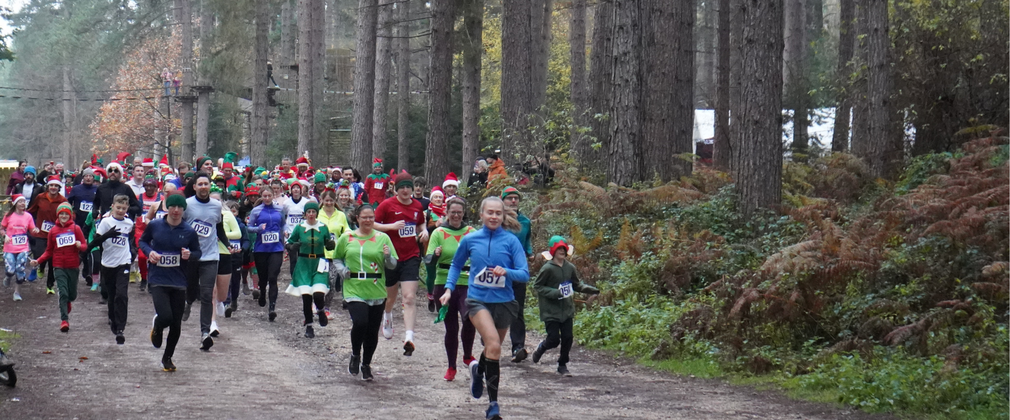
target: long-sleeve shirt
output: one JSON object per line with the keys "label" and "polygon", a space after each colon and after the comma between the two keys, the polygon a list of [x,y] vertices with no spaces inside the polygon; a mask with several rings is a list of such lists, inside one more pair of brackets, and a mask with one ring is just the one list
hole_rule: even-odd
{"label": "long-sleeve shirt", "polygon": [[241,248],[242,231],[237,220],[228,208],[223,208],[222,212],[223,220],[222,225],[223,225],[228,239],[228,243],[218,242],[218,249],[220,254],[229,254],[232,247]]}
{"label": "long-sleeve shirt", "polygon": [[87,250],[87,241],[80,227],[72,221],[65,223],[60,223],[58,220],[56,224],[49,232],[47,246],[45,251],[37,260],[40,265],[51,258],[53,262],[53,267],[57,268],[74,269],[78,268],[80,264],[80,252]]}
{"label": "long-sleeve shirt", "polygon": [[[454,290],[460,274],[468,259],[470,260],[470,270],[468,276],[468,298],[487,303],[501,303],[515,300],[512,283],[517,282],[524,283],[529,281],[529,272],[525,253],[518,239],[500,227],[494,230],[485,227],[463,237],[453,258],[445,285],[447,289]],[[506,269],[506,276],[496,276],[491,272],[497,265]]]}
{"label": "long-sleeve shirt", "polygon": [[141,214],[141,205],[132,189],[125,183],[110,180],[104,183],[97,188],[94,200],[92,212],[95,219],[99,218],[110,210],[116,195],[126,195],[129,199],[129,208],[127,214],[132,220]]}
{"label": "long-sleeve shirt", "polygon": [[49,193],[43,193],[38,196],[26,211],[33,215],[39,229],[38,234],[32,234],[38,238],[47,238],[50,230],[55,226],[57,213],[57,207],[66,200],[62,195],[58,194],[54,197],[50,197]]}
{"label": "long-sleeve shirt", "polygon": [[545,322],[551,321],[563,322],[574,317],[575,311],[574,300],[572,296],[574,292],[593,294],[599,293],[597,288],[583,283],[579,280],[577,270],[572,263],[566,261],[561,267],[553,262],[546,262],[539,272],[534,283],[534,287],[538,296],[541,320]]}
{"label": "long-sleeve shirt", "polygon": [[[250,213],[247,230],[258,234],[253,248],[253,252],[282,252],[284,249],[281,234],[284,224],[285,216],[283,207],[279,207],[273,204],[262,204],[252,209]],[[265,225],[265,228],[261,229],[260,225]]]}
{"label": "long-sleeve shirt", "polygon": [[[153,251],[163,256],[160,261],[149,260],[149,285],[154,286],[161,286],[185,289],[187,285],[185,267],[189,262],[196,263],[200,258],[201,254],[199,237],[192,228],[182,221],[177,226],[172,226],[164,219],[157,219],[150,222],[140,240],[140,247],[147,256]],[[191,253],[188,260],[181,260],[181,248],[187,248]]]}
{"label": "long-sleeve shirt", "polygon": [[75,223],[79,226],[84,226],[88,215],[93,212],[93,206],[98,186],[97,184],[88,185],[84,184],[80,184],[73,187],[67,197],[67,201],[70,203],[74,210],[75,218]]}

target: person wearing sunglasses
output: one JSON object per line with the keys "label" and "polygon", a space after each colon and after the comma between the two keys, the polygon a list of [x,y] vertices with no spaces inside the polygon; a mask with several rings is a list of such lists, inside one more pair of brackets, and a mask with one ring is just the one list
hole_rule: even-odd
{"label": "person wearing sunglasses", "polygon": [[113,204],[113,198],[117,195],[126,195],[129,199],[128,216],[132,219],[136,219],[141,213],[141,206],[133,189],[122,181],[123,177],[123,168],[118,162],[110,162],[106,167],[106,171],[108,176],[108,180],[100,185],[96,191],[92,208],[92,213],[93,217],[96,221],[109,212]]}

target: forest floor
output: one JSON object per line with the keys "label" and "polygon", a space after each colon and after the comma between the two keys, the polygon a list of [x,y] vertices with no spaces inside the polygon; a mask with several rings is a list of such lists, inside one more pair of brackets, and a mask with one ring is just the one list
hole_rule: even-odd
{"label": "forest floor", "polygon": [[[415,338],[417,349],[412,357],[402,356],[402,317],[396,316],[394,340],[381,339],[372,364],[375,381],[368,383],[348,374],[350,318],[337,304],[328,327],[317,327],[314,340],[303,337],[300,299],[282,293],[278,300],[278,321],[268,323],[266,310],[255,304],[250,295],[242,296],[234,317],[219,320],[221,334],[209,352],[198,350],[199,318],[198,303],[184,327],[174,359],[178,372],[164,373],[160,366],[161,350],[151,347],[149,336],[153,307],[148,294],[131,283],[126,345],[117,345],[107,326],[106,307],[99,305],[100,295],[82,286],[70,318],[70,333],[60,333],[56,295],[46,296],[42,280],[22,288],[23,302],[11,302],[9,289],[2,291],[0,302],[0,328],[13,329],[19,337],[10,342],[19,380],[16,388],[0,388],[0,411],[4,418],[24,419],[47,418],[100,419],[125,418],[398,418],[449,419],[483,418],[488,399],[474,400],[468,394],[469,374],[463,368],[452,383],[442,379],[446,367],[442,325],[432,324],[433,315],[420,306]],[[540,364],[502,362],[502,383],[499,398],[505,418],[568,419],[628,418],[703,419],[887,419],[891,416],[868,414],[848,408],[792,400],[776,392],[729,385],[721,381],[681,377],[656,371],[603,352],[574,347],[570,367],[575,377],[561,377],[555,373],[557,350],[547,353]],[[526,345],[531,351],[542,337],[531,332]]]}

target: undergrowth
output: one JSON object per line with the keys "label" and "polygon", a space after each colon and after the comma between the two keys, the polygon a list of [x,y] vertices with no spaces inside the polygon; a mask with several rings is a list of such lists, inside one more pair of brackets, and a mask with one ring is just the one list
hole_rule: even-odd
{"label": "undergrowth", "polygon": [[[1010,380],[1008,321],[1010,227],[1007,137],[995,136],[968,142],[958,151],[914,158],[894,184],[870,178],[863,162],[849,155],[835,154],[806,163],[788,163],[783,171],[783,211],[743,218],[736,209],[734,188],[727,175],[704,168],[677,182],[637,189],[599,186],[578,181],[575,171],[559,171],[558,186],[525,203],[533,220],[536,249],[544,249],[546,239],[555,234],[567,235],[577,250],[571,259],[583,279],[601,288],[601,294],[584,302],[574,325],[580,343],[650,360],[650,365],[703,377],[723,375],[767,381],[798,396],[841,403],[869,411],[892,411],[920,417],[961,418],[1007,417]],[[544,262],[537,258],[532,273]]]}

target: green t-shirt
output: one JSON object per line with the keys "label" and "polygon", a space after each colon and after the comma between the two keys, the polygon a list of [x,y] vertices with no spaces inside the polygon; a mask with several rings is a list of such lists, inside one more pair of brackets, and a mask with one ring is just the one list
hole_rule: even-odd
{"label": "green t-shirt", "polygon": [[[373,230],[372,234],[366,237],[357,237],[352,230],[345,233],[337,239],[336,253],[337,259],[341,259],[352,275],[343,282],[343,291],[345,298],[355,297],[364,300],[374,300],[386,298],[385,276],[385,265],[383,251],[383,245],[388,245],[393,258],[398,259],[396,251],[390,239],[385,233]],[[357,273],[379,274],[379,277],[361,278],[356,278]]]}
{"label": "green t-shirt", "polygon": [[[442,247],[442,252],[438,258],[433,260],[436,264],[436,272],[435,285],[445,285],[447,280],[448,272],[454,256],[459,246],[460,240],[466,235],[477,230],[471,227],[464,226],[457,230],[453,230],[448,226],[443,226],[435,229],[429,236],[429,243],[427,249],[427,255],[434,255],[435,248]],[[461,277],[468,275],[468,270],[461,270]]]}

